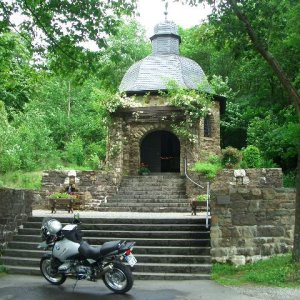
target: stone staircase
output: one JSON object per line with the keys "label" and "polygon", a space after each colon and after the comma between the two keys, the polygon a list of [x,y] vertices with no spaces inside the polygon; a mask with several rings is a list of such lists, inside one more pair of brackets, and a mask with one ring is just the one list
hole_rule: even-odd
{"label": "stone staircase", "polygon": [[[131,219],[89,218],[82,219],[82,227],[84,234],[84,238],[89,241],[92,245],[100,245],[107,241],[119,239],[136,242],[134,253],[138,262],[134,268],[135,279],[177,280],[190,279],[209,279],[211,267],[210,246],[210,232],[205,226],[205,220],[198,217],[193,218],[189,217],[181,218],[135,218]],[[40,231],[42,217],[31,217],[8,245],[8,248],[5,252],[2,261],[10,273],[40,275],[39,266],[39,261],[45,251],[37,250],[37,245],[41,242]],[[71,222],[71,218],[61,218],[54,216],[63,223],[67,223]]]}
{"label": "stone staircase", "polygon": [[176,173],[161,173],[158,175],[153,174],[145,176],[128,176],[123,178],[118,193],[114,196],[108,199],[106,203],[101,203],[100,207],[96,208],[100,211],[122,211],[145,212],[186,212],[190,211],[190,207],[186,193],[185,178]]}

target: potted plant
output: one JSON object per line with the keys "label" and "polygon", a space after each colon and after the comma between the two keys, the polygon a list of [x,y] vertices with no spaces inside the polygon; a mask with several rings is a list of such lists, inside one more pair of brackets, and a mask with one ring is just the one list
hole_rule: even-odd
{"label": "potted plant", "polygon": [[72,195],[68,193],[64,192],[57,192],[52,194],[47,198],[52,199],[56,199],[54,200],[61,199],[74,199],[76,198]]}
{"label": "potted plant", "polygon": [[207,205],[207,195],[205,194],[201,194],[192,199],[190,203],[192,211],[192,215],[196,215],[196,208],[199,207],[200,207],[200,210],[205,210]]}
{"label": "potted plant", "polygon": [[140,168],[138,170],[138,174],[141,175],[149,175],[150,173],[150,169],[147,167],[149,166],[144,163],[141,163]]}
{"label": "potted plant", "polygon": [[72,195],[65,192],[58,192],[51,194],[48,198],[52,213],[55,212],[57,207],[63,207],[67,209],[69,213],[70,212],[73,212],[73,204],[75,204],[79,200],[76,195]]}

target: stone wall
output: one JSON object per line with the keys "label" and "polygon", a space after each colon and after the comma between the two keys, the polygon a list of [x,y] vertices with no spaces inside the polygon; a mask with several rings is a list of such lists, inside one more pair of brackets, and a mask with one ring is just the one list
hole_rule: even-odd
{"label": "stone wall", "polygon": [[211,253],[213,261],[224,262],[228,261],[237,264],[242,264],[255,261],[259,259],[277,254],[284,253],[292,250],[293,241],[295,205],[295,191],[290,189],[267,187],[256,187],[238,185],[225,189],[214,189],[211,199]]}
{"label": "stone wall", "polygon": [[[229,187],[239,186],[243,186],[248,188],[252,188],[257,187],[257,188],[270,187],[278,188],[282,187],[283,181],[283,176],[281,168],[269,168],[267,169],[263,168],[261,169],[247,169],[243,170],[225,169],[221,170],[216,177],[210,184],[212,192],[216,191],[225,190]],[[196,185],[187,179],[186,188],[187,195],[191,198],[199,194],[206,193],[207,180],[205,177],[194,172],[189,172],[190,178],[201,185],[205,187],[205,189],[202,189],[196,186]]]}
{"label": "stone wall", "polygon": [[0,188],[0,218],[3,219],[13,218],[17,215],[23,214],[29,216],[32,214],[32,209],[31,205],[34,197],[34,192],[30,190],[13,189],[5,188]]}
{"label": "stone wall", "polygon": [[18,226],[22,224],[28,217],[32,215],[32,203],[34,196],[33,191],[27,190],[21,190],[5,188],[0,188],[0,251],[12,237]]}
{"label": "stone wall", "polygon": [[[76,186],[85,201],[86,207],[88,209],[97,209],[100,205],[102,201],[106,201],[108,198],[116,193],[121,179],[120,175],[118,173],[98,171],[76,171]],[[42,184],[42,188],[40,192],[40,198],[34,202],[34,209],[40,208],[44,209],[48,207],[48,202],[47,198],[50,194],[55,192],[64,191],[66,186],[68,185],[68,171],[46,171],[43,173]]]}
{"label": "stone wall", "polygon": [[[292,249],[293,241],[295,205],[295,191],[292,189],[286,189],[282,188],[282,170],[277,168],[270,169],[250,169],[240,170],[226,169],[222,170],[210,185],[211,191],[211,200],[210,204],[211,212],[211,253],[213,261],[222,262],[231,262],[235,264],[242,264],[255,261],[264,257],[268,257],[275,254],[284,253]],[[187,180],[187,194],[191,199],[197,195],[206,193],[207,180],[203,176],[190,172],[189,176],[196,182],[205,187],[205,189],[201,189],[191,182]]]}

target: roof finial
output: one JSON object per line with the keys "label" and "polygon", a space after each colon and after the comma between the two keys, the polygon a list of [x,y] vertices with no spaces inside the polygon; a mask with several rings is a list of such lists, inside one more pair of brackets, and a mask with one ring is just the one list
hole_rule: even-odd
{"label": "roof finial", "polygon": [[167,23],[168,9],[168,1],[166,1],[165,6],[165,10],[164,15],[165,13],[165,20]]}

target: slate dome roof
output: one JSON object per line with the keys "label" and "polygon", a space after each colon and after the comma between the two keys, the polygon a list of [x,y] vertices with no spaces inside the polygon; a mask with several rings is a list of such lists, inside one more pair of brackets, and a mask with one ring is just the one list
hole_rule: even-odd
{"label": "slate dome roof", "polygon": [[[194,61],[180,55],[179,50],[179,45],[181,40],[178,34],[178,28],[176,24],[170,21],[166,21],[156,25],[154,29],[154,35],[150,38],[152,42],[152,52],[150,55],[139,61],[130,67],[124,76],[119,87],[120,91],[130,94],[152,92],[162,90],[167,90],[167,83],[171,80],[176,82],[180,87],[191,89],[195,89],[205,80],[205,75],[201,67]],[[208,85],[204,90],[209,91]]]}

